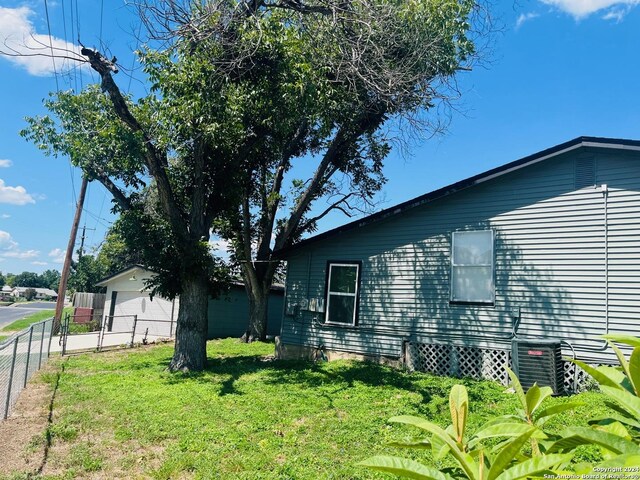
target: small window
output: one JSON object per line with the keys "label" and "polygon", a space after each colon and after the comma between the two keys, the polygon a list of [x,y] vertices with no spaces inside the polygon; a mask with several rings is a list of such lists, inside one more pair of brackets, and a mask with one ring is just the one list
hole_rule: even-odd
{"label": "small window", "polygon": [[343,325],[356,325],[356,316],[360,265],[356,263],[328,263],[326,322]]}
{"label": "small window", "polygon": [[490,304],[494,303],[494,244],[493,230],[479,231],[453,232],[452,239],[451,272],[451,302],[483,303]]}

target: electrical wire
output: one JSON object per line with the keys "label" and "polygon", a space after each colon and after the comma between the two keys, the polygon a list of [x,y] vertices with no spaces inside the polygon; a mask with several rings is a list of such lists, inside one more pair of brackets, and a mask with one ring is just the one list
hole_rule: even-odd
{"label": "electrical wire", "polygon": [[99,36],[99,40],[100,48],[102,48],[103,44],[103,26],[104,6],[104,0],[101,0],[100,11],[100,19]]}
{"label": "electrical wire", "polygon": [[53,69],[54,71],[54,75],[56,86],[56,91],[60,92],[59,91],[59,86],[57,70],[55,61],[55,57],[53,48],[51,30],[50,20],[47,0],[44,0],[45,11],[48,31],[49,39],[49,43],[51,51]]}

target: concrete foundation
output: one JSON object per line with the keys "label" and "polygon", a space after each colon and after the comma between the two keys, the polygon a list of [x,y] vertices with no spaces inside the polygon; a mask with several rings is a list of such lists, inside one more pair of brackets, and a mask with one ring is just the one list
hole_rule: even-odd
{"label": "concrete foundation", "polygon": [[400,369],[403,369],[405,366],[402,358],[395,358],[379,356],[372,356],[334,350],[322,349],[307,345],[284,344],[278,335],[275,339],[275,358],[284,360],[297,359],[316,361],[351,360],[365,361],[378,363]]}

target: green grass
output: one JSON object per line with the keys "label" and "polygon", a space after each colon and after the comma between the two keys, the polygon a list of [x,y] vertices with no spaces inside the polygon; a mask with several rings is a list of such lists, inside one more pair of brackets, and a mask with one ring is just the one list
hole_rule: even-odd
{"label": "green grass", "polygon": [[[462,382],[468,387],[471,404],[471,432],[491,416],[515,412],[516,398],[495,383],[437,377],[419,373],[409,374],[376,364],[345,361],[315,364],[301,361],[274,361],[266,356],[273,354],[273,344],[256,343],[248,345],[229,339],[208,343],[209,366],[205,372],[190,374],[171,374],[166,369],[173,350],[172,345],[70,357],[65,361],[54,406],[54,421],[49,430],[53,442],[48,462],[53,473],[46,478],[84,478],[91,476],[125,478],[339,479],[392,478],[355,466],[357,462],[375,454],[389,454],[411,456],[425,461],[426,453],[397,450],[384,444],[417,433],[406,427],[387,424],[393,415],[412,414],[428,418],[443,426],[449,424],[448,393],[453,384]],[[585,425],[588,418],[604,408],[601,394],[587,393],[579,396],[588,406],[554,419],[556,429],[573,424]],[[587,460],[595,453],[586,449],[583,455]],[[53,382],[56,376],[48,373],[44,380]],[[567,398],[554,398],[551,402],[566,402]]]}
{"label": "green grass", "polygon": [[[31,325],[50,318],[54,316],[56,310],[43,310],[26,316],[11,323],[5,326],[0,332],[17,332],[29,327]],[[72,309],[72,307],[66,307],[63,311],[63,317],[66,312],[70,312]]]}

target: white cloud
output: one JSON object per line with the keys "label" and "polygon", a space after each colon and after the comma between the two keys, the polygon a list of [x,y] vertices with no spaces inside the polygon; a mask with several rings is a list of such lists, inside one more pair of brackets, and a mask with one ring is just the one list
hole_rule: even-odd
{"label": "white cloud", "polygon": [[520,14],[516,21],[516,29],[520,29],[521,25],[528,21],[536,18],[540,16],[538,15],[540,14],[531,12],[532,13]]}
{"label": "white cloud", "polygon": [[8,232],[0,230],[0,259],[8,258],[23,259],[28,259],[38,257],[41,253],[36,250],[21,250],[18,248],[19,244],[13,240],[12,236]]}
{"label": "white cloud", "polygon": [[39,261],[32,261],[31,264],[34,265],[41,266],[45,266],[49,264],[47,262]]}
{"label": "white cloud", "polygon": [[[5,56],[8,60],[26,69],[30,74],[40,76],[54,74],[54,62],[51,56],[52,47],[56,57],[68,56],[81,59],[78,47],[62,39],[51,37],[47,34],[37,34],[31,18],[35,13],[28,7],[24,6],[16,8],[10,8],[0,7],[0,49],[18,56]],[[69,70],[71,61],[60,58],[55,58],[55,66],[58,71]]]}
{"label": "white cloud", "polygon": [[624,8],[616,8],[618,9],[613,8],[602,17],[605,20],[613,20],[617,23],[621,22],[626,14],[630,11],[631,7]]}
{"label": "white cloud", "polygon": [[2,219],[6,219],[11,218],[11,215],[7,214],[2,214],[1,217]]}
{"label": "white cloud", "polygon": [[545,4],[553,6],[564,12],[569,14],[578,20],[586,17],[594,13],[605,11],[603,18],[621,20],[624,15],[632,8],[639,4],[640,0],[540,0]]}
{"label": "white cloud", "polygon": [[0,253],[1,257],[9,258],[24,259],[34,258],[39,256],[40,252],[36,250],[29,250],[23,251],[17,249],[11,250]]}
{"label": "white cloud", "polygon": [[14,241],[9,233],[5,231],[0,231],[0,250],[11,250],[17,248],[18,244]]}
{"label": "white cloud", "polygon": [[0,168],[7,168],[11,166],[12,166],[13,162],[11,160],[7,159],[0,159]]}
{"label": "white cloud", "polygon": [[25,188],[21,186],[12,187],[10,186],[6,186],[4,180],[0,179],[0,203],[4,203],[16,205],[25,205],[31,203],[35,203],[33,196],[27,192]]}
{"label": "white cloud", "polygon": [[58,263],[64,263],[66,251],[59,248],[55,248],[49,252],[48,256],[52,258],[51,262]]}

